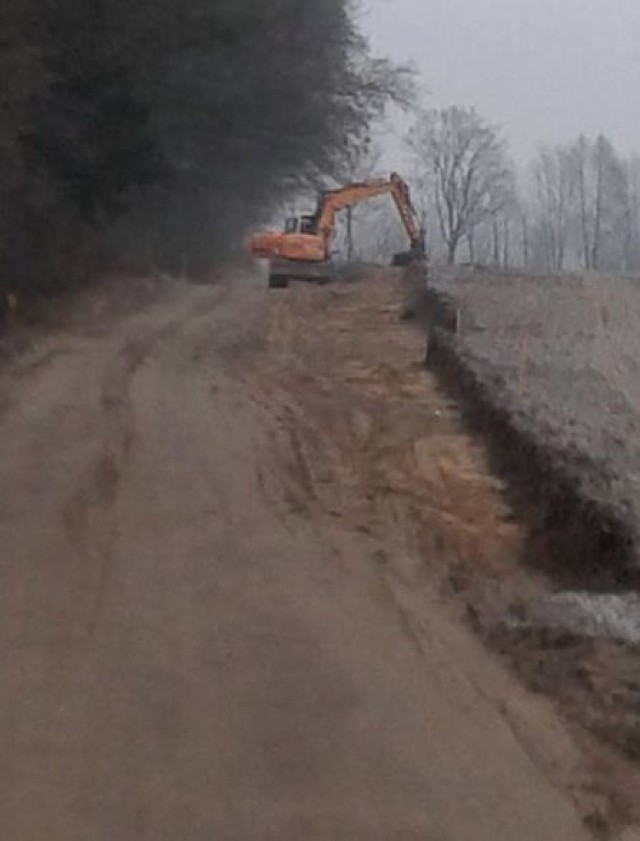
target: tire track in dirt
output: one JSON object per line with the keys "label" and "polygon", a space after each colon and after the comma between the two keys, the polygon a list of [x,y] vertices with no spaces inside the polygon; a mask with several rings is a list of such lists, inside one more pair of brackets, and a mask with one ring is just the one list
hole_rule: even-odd
{"label": "tire track in dirt", "polygon": [[63,516],[69,542],[87,568],[93,570],[93,593],[87,615],[86,634],[89,640],[93,637],[100,619],[113,568],[114,545],[118,535],[116,515],[114,509],[122,476],[137,435],[131,397],[133,379],[160,342],[176,337],[184,325],[193,321],[194,309],[191,304],[185,312],[174,314],[159,326],[155,324],[136,335],[126,337],[103,374],[100,396],[101,422],[102,430],[96,453],[88,465],[64,507]]}
{"label": "tire track in dirt", "polygon": [[102,439],[98,446],[98,452],[85,471],[64,509],[64,519],[70,544],[77,552],[81,561],[95,570],[94,594],[88,617],[87,634],[90,639],[95,633],[108,583],[116,535],[116,523],[113,510],[123,469],[134,441],[135,431],[131,410],[129,391],[131,380],[153,346],[156,336],[127,340],[107,370],[103,383],[100,402],[103,428]]}

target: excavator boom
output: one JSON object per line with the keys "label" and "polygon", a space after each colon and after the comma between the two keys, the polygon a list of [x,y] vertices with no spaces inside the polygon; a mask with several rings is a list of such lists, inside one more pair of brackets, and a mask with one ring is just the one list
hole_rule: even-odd
{"label": "excavator boom", "polygon": [[337,190],[325,193],[320,201],[318,231],[330,240],[334,233],[336,213],[345,208],[380,195],[391,194],[411,244],[418,244],[422,235],[410,197],[409,189],[406,183],[397,173],[392,173],[388,181],[384,180],[352,184]]}

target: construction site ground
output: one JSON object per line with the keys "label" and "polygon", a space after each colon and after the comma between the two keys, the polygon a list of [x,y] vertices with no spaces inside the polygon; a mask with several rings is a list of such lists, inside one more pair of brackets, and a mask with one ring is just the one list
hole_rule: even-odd
{"label": "construction site ground", "polygon": [[237,275],[212,287],[110,284],[55,314],[47,328],[17,333],[6,346],[0,385],[0,635],[3,665],[0,683],[0,837],[18,841],[247,841],[394,841],[522,841],[632,838],[640,816],[640,778],[634,765],[579,724],[562,695],[562,669],[535,694],[528,687],[537,662],[528,647],[518,676],[504,657],[475,632],[489,623],[490,605],[545,592],[549,580],[523,563],[526,537],[480,442],[467,431],[459,412],[424,366],[424,334],[401,318],[405,292],[399,273],[372,271],[360,282],[268,292],[263,278]]}

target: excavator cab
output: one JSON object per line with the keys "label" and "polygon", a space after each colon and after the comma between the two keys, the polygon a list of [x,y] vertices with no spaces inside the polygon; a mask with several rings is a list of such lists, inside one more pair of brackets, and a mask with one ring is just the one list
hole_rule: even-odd
{"label": "excavator cab", "polygon": [[307,234],[317,234],[317,217],[314,215],[303,215],[300,219],[300,233]]}

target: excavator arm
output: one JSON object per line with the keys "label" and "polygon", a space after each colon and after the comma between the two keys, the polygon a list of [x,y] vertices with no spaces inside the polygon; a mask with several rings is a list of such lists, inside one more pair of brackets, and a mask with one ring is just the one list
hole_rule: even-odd
{"label": "excavator arm", "polygon": [[424,252],[424,237],[411,201],[408,186],[397,173],[393,173],[388,181],[384,180],[352,184],[334,191],[324,193],[319,204],[317,230],[325,241],[327,254],[335,228],[336,214],[341,210],[361,202],[380,195],[391,194],[410,242],[412,250]]}

